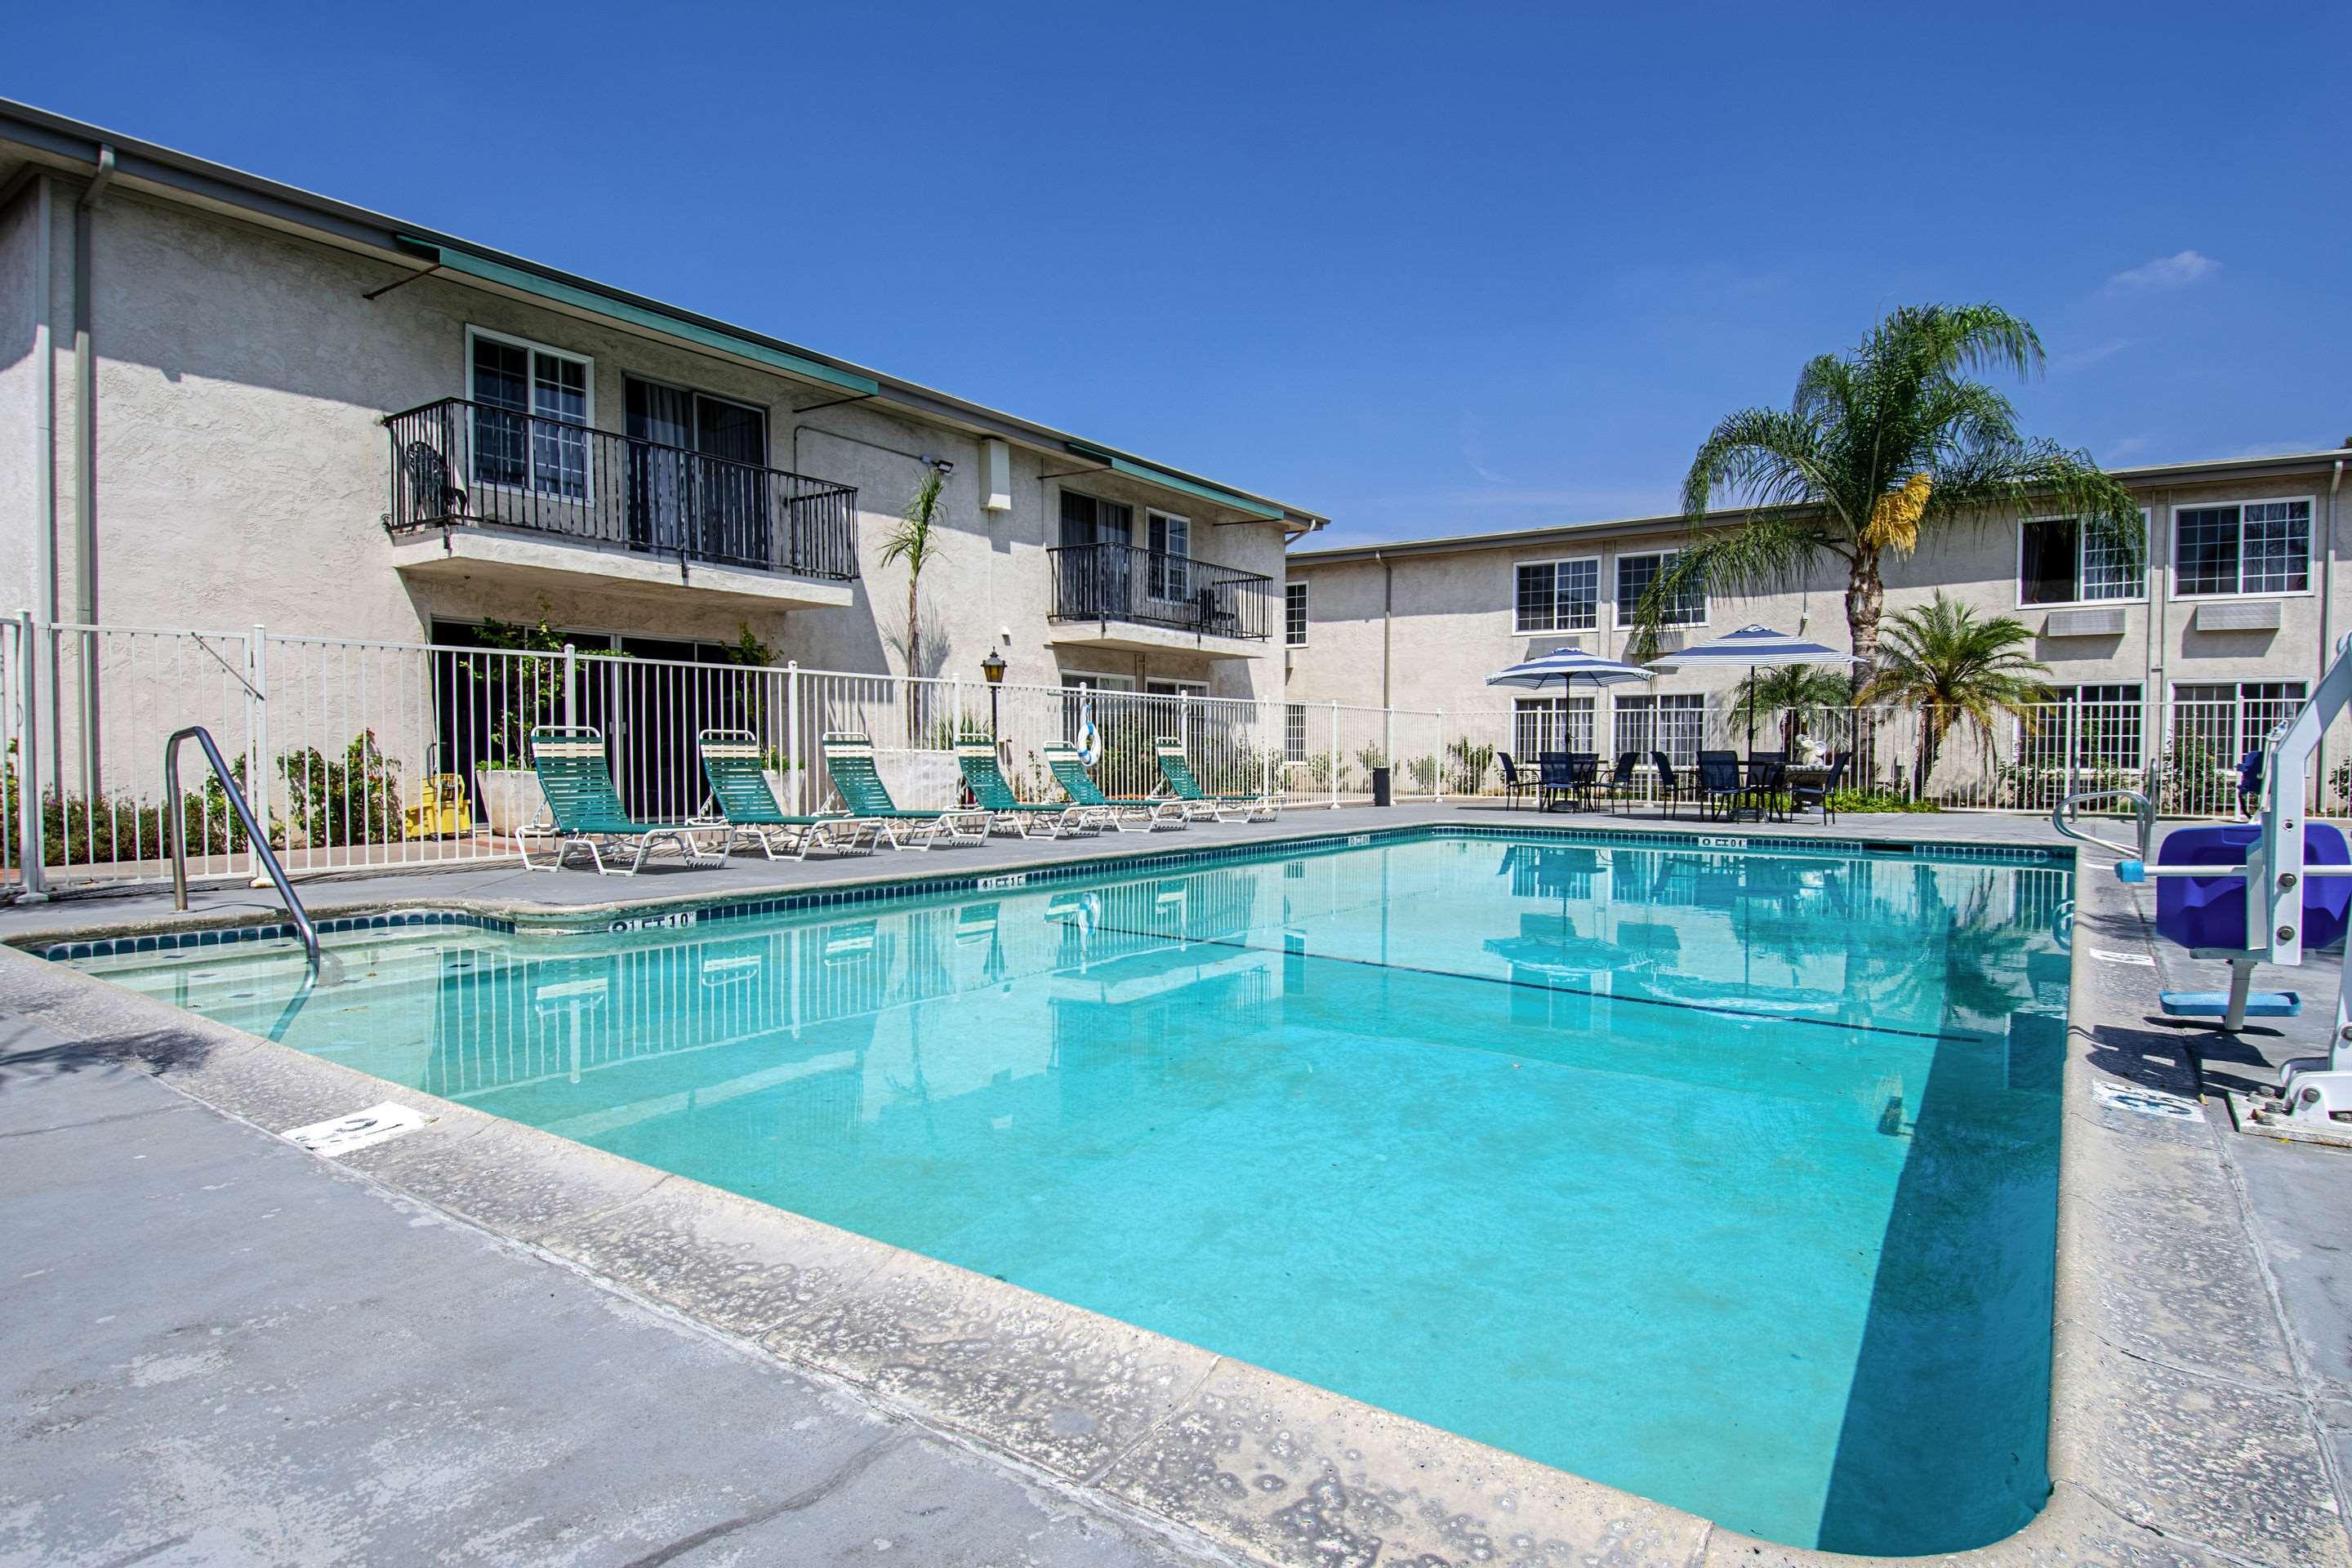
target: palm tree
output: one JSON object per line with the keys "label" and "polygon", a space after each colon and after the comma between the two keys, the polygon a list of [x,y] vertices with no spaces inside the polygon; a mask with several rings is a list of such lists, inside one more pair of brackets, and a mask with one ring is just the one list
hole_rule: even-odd
{"label": "palm tree", "polygon": [[1945,597],[1939,590],[1930,605],[1895,614],[1885,632],[1885,663],[1855,697],[1857,703],[1886,703],[1917,709],[1922,718],[1922,740],[1915,792],[1924,795],[1945,741],[1955,728],[1964,726],[1990,753],[1998,753],[1994,722],[2003,713],[2015,714],[2030,731],[2036,721],[2031,705],[2050,700],[2050,690],[2038,679],[2049,668],[2019,650],[2032,636],[2022,622],[2006,616],[1980,621],[1967,605]]}
{"label": "palm tree", "polygon": [[877,561],[883,566],[903,561],[908,569],[905,654],[910,700],[907,706],[910,739],[919,733],[921,721],[915,680],[922,672],[922,630],[919,610],[919,579],[924,570],[944,552],[945,527],[942,496],[945,477],[936,468],[928,468],[899,521],[884,542]]}
{"label": "palm tree", "polygon": [[1853,696],[1849,679],[1822,667],[1791,665],[1752,672],[1737,685],[1732,719],[1745,721],[1752,733],[1757,718],[1777,712],[1782,714],[1782,751],[1793,754],[1796,741],[1822,710],[1846,708]]}
{"label": "palm tree", "polygon": [[[1635,658],[1654,658],[1657,629],[1678,597],[1701,591],[1737,596],[1798,585],[1830,558],[1846,566],[1845,605],[1857,688],[1867,683],[1877,663],[1886,554],[1907,555],[1922,537],[1961,521],[1983,525],[2032,509],[2074,514],[2092,534],[2138,558],[2141,514],[2130,493],[2095,466],[2086,453],[2019,433],[2014,408],[2001,393],[1966,375],[1979,369],[2014,371],[2021,379],[2042,365],[2043,348],[2031,325],[1994,305],[1905,307],[1884,318],[1851,354],[1818,356],[1802,369],[1789,409],[1750,408],[1727,416],[1703,443],[1685,478],[1682,504],[1694,531],[1690,543],[1646,590],[1636,609]],[[1746,511],[1728,528],[1707,528],[1706,515],[1720,497],[1746,503]]]}

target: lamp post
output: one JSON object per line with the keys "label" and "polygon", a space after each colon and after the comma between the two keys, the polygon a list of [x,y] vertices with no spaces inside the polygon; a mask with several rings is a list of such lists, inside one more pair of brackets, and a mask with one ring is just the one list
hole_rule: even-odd
{"label": "lamp post", "polygon": [[999,689],[1007,668],[1007,663],[999,652],[992,649],[981,663],[987,682],[991,702],[991,736],[992,744],[998,743],[998,713]]}

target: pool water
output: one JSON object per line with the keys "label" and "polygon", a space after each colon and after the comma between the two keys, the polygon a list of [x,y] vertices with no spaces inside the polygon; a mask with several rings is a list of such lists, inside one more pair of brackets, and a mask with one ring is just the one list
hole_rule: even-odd
{"label": "pool water", "polygon": [[281,943],[84,959],[79,966],[325,1058],[1020,1285],[1786,1543],[1895,1555],[1978,1546],[2016,1531],[2043,1503],[2064,971],[2051,924],[2072,888],[2063,866],[1799,851],[1707,852],[1437,834],[1369,847],[749,919],[563,939],[436,925],[331,938],[349,978],[293,1007],[299,958]]}

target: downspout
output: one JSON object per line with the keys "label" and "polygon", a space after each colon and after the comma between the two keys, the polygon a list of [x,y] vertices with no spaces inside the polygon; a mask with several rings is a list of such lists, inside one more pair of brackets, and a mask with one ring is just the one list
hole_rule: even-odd
{"label": "downspout", "polygon": [[[2343,479],[2347,459],[2339,457],[2335,460],[2327,500],[2323,548],[2318,664],[2313,691],[2317,691],[2317,679],[2324,679],[2334,657],[2332,628],[2333,586],[2338,491]],[[2312,808],[2324,813],[2327,808],[2328,777],[2326,731],[2323,728],[2315,751],[2316,781],[2313,796],[2317,805]]]}
{"label": "downspout", "polygon": [[1391,706],[1391,666],[1392,633],[1391,617],[1392,564],[1381,552],[1376,550],[1373,558],[1382,565],[1383,574],[1381,689],[1381,707],[1385,710]]}
{"label": "downspout", "polygon": [[[33,221],[36,238],[33,259],[34,351],[37,363],[34,418],[35,479],[34,518],[36,561],[33,601],[37,617],[45,628],[58,619],[57,457],[55,442],[56,368],[51,321],[54,311],[52,265],[55,242],[52,189],[47,175],[37,177],[33,187]],[[29,669],[38,672],[46,662],[49,724],[46,745],[51,794],[62,796],[63,783],[59,744],[59,688],[52,642],[48,648],[30,647],[24,650]],[[26,716],[28,731],[37,732],[40,716],[37,700]],[[34,780],[26,779],[23,787],[38,788]]]}
{"label": "downspout", "polygon": [[[75,389],[74,421],[76,530],[75,611],[78,621],[93,626],[98,615],[95,393],[95,368],[92,344],[94,212],[114,175],[117,155],[110,145],[101,144],[95,172],[76,204],[74,257]],[[87,798],[95,803],[100,791],[98,766],[100,712],[95,633],[83,634],[80,677],[83,771]]]}

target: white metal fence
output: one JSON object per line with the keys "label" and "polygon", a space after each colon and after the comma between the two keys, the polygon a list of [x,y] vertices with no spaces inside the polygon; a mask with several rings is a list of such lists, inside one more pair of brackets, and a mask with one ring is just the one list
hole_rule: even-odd
{"label": "white metal fence", "polygon": [[[535,723],[592,724],[604,732],[618,790],[641,819],[681,819],[704,809],[694,734],[706,727],[751,731],[788,809],[815,810],[830,793],[819,742],[828,731],[865,732],[902,805],[948,806],[959,798],[952,741],[995,734],[1005,773],[1026,798],[1056,798],[1043,748],[1092,737],[1095,777],[1110,795],[1145,795],[1160,784],[1153,742],[1179,736],[1202,784],[1219,794],[1278,790],[1293,806],[1360,804],[1384,765],[1398,801],[1501,796],[1507,757],[1529,773],[1543,751],[1635,753],[1638,786],[1654,790],[1654,752],[1679,771],[1703,749],[1818,749],[1853,757],[1845,787],[1883,805],[1923,800],[1948,809],[2045,811],[2067,792],[2139,787],[2173,815],[2225,816],[2236,808],[2236,763],[2295,708],[2294,700],[2062,702],[1993,717],[1990,735],[1961,723],[1933,744],[1919,712],[1881,709],[1758,715],[1754,725],[1717,701],[1654,693],[1550,698],[1460,712],[1134,693],[635,658],[597,652],[384,643],[236,632],[37,624],[23,616],[0,624],[0,781],[8,830],[0,834],[0,887],[165,879],[171,815],[184,825],[192,876],[251,877],[257,868],[209,771],[191,748],[174,803],[163,784],[164,740],[193,723],[210,730],[290,872],[458,862],[511,853],[513,830],[542,815],[526,742]],[[2342,815],[2352,794],[2352,734],[2337,727],[2314,792],[2315,811]]]}

